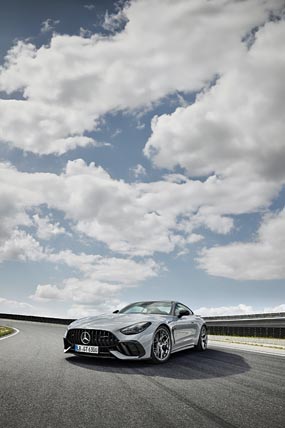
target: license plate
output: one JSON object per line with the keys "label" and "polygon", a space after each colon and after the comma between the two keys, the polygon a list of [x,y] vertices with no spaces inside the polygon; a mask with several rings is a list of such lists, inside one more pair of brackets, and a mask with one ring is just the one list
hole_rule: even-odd
{"label": "license plate", "polygon": [[98,354],[99,352],[99,347],[97,346],[93,346],[77,345],[76,343],[75,347],[75,351],[79,352],[88,353]]}

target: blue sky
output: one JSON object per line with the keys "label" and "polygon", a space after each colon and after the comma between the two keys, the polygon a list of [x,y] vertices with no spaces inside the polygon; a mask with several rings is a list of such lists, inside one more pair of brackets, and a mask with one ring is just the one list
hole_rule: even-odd
{"label": "blue sky", "polygon": [[0,72],[0,193],[1,197],[0,256],[0,312],[28,313],[67,317],[76,317],[108,311],[135,300],[149,299],[178,299],[203,315],[227,314],[285,310],[285,218],[284,203],[285,163],[284,126],[284,84],[285,60],[283,50],[285,31],[283,3],[278,0],[240,2],[219,0],[212,2],[198,0],[188,1],[142,0],[126,2],[96,1],[21,2],[14,0],[1,5]]}

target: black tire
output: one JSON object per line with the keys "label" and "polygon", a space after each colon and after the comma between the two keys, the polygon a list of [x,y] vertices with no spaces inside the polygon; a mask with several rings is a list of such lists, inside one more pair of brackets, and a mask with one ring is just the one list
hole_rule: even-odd
{"label": "black tire", "polygon": [[161,327],[158,327],[154,334],[153,339],[151,353],[151,359],[153,363],[157,364],[161,364],[167,362],[170,357],[172,347],[171,336],[170,332],[168,328],[164,326],[159,326]]}
{"label": "black tire", "polygon": [[195,345],[195,350],[200,351],[204,351],[207,349],[208,343],[208,338],[207,329],[205,325],[204,324],[201,328],[198,342],[196,346]]}

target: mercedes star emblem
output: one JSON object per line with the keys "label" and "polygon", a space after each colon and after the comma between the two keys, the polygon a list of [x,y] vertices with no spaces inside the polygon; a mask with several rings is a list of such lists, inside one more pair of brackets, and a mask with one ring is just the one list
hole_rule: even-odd
{"label": "mercedes star emblem", "polygon": [[89,344],[91,340],[91,338],[90,334],[86,331],[84,331],[83,333],[82,331],[81,338],[81,342],[85,345]]}

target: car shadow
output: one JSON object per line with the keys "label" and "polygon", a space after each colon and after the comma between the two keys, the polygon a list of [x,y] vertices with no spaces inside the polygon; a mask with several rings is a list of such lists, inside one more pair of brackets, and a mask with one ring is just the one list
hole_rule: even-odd
{"label": "car shadow", "polygon": [[200,379],[217,378],[231,376],[243,373],[250,370],[249,364],[245,361],[243,357],[234,353],[211,349],[201,353],[195,351],[191,349],[183,351],[173,354],[167,363],[159,365],[154,364],[149,361],[129,361],[113,359],[104,359],[89,357],[84,357],[73,355],[69,355],[65,358],[67,362],[82,369],[99,372],[107,372],[127,375],[140,374],[147,376],[177,379]]}

